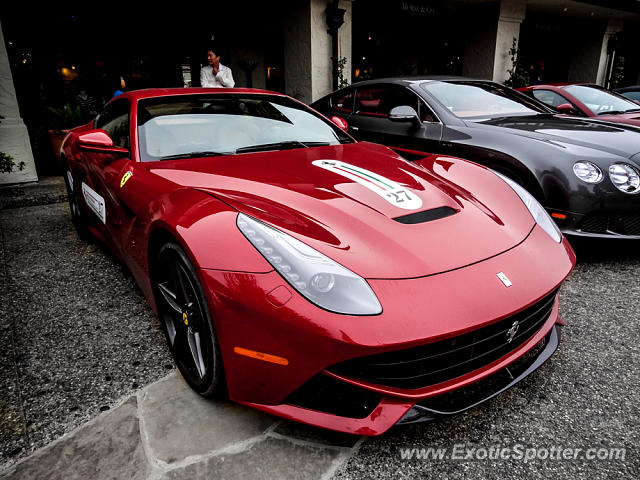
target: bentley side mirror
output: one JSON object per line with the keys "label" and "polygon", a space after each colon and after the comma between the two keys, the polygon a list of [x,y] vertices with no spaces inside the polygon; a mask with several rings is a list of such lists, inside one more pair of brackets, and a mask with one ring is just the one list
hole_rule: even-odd
{"label": "bentley side mirror", "polygon": [[564,103],[559,105],[555,107],[561,113],[569,115],[580,115],[580,114],[572,105],[568,103]]}
{"label": "bentley side mirror", "polygon": [[100,129],[94,129],[79,135],[77,140],[79,149],[98,153],[113,154],[128,154],[129,150],[125,148],[115,146],[113,141],[105,131]]}
{"label": "bentley side mirror", "polygon": [[331,122],[335,124],[337,126],[342,130],[346,132],[347,132],[349,127],[347,121],[340,117],[336,116],[332,116],[331,118]]}
{"label": "bentley side mirror", "polygon": [[391,121],[400,122],[411,122],[414,126],[418,126],[422,123],[416,111],[413,107],[407,105],[403,105],[392,108],[390,112],[388,117]]}

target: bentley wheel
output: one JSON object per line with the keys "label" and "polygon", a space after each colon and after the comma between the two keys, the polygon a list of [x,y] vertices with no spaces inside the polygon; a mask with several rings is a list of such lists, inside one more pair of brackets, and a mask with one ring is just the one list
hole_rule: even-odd
{"label": "bentley wheel", "polygon": [[167,243],[160,248],[153,272],[153,280],[159,315],[172,353],[177,366],[186,381],[195,391],[204,396],[211,396],[223,390],[222,365],[218,344],[216,340],[211,315],[195,270],[183,249],[177,243]]}

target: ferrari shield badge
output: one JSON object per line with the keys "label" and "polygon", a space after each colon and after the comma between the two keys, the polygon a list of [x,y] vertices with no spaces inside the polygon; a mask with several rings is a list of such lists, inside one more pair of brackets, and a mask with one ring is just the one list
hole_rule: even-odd
{"label": "ferrari shield badge", "polygon": [[502,282],[505,286],[505,287],[509,287],[512,286],[512,282],[510,280],[503,272],[500,272],[496,274],[497,276]]}
{"label": "ferrari shield badge", "polygon": [[127,171],[123,176],[120,183],[120,188],[122,188],[125,184],[131,177],[132,176],[132,172],[131,171]]}
{"label": "ferrari shield badge", "polygon": [[349,179],[363,186],[377,194],[396,207],[409,210],[414,210],[422,207],[422,200],[408,189],[395,182],[368,170],[339,161],[327,160],[317,160],[312,162],[312,164],[321,168],[325,169]]}

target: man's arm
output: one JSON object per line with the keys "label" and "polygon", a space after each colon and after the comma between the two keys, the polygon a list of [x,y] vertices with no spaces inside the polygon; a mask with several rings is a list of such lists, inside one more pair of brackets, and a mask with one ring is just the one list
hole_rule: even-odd
{"label": "man's arm", "polygon": [[233,78],[231,69],[227,67],[217,73],[216,78],[224,87],[228,88],[232,88],[236,85]]}
{"label": "man's arm", "polygon": [[200,83],[201,87],[208,87],[206,78],[205,73],[205,68],[207,67],[203,67],[200,71]]}

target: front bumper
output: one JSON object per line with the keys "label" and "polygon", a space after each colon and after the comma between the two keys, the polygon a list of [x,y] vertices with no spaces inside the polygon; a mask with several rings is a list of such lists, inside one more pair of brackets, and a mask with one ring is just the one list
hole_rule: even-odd
{"label": "front bumper", "polygon": [[596,238],[640,239],[640,208],[626,210],[616,210],[600,209],[591,211],[586,214],[580,214],[558,210],[548,209],[550,213],[563,233],[567,235]]}
{"label": "front bumper", "polygon": [[[575,255],[566,241],[556,245],[540,227],[535,227],[527,239],[517,246],[497,256],[461,269],[421,278],[398,280],[367,280],[385,308],[381,315],[356,317],[335,314],[318,309],[288,287],[276,272],[261,274],[201,270],[201,278],[211,305],[225,371],[230,398],[237,402],[296,421],[340,431],[364,435],[379,435],[402,419],[419,403],[469,386],[498,373],[533,349],[555,330],[554,325],[559,322],[557,298],[542,326],[523,343],[503,356],[458,377],[412,389],[381,385],[333,373],[330,367],[352,359],[415,347],[464,335],[502,320],[524,310],[555,291],[569,273],[575,262]],[[363,411],[359,415],[357,403],[347,414],[335,409],[305,405],[298,393],[311,385],[320,385],[320,391],[331,392],[331,383],[338,386],[339,394],[363,399]],[[278,357],[286,362],[275,363],[238,354],[237,348]],[[514,284],[507,288],[495,275],[503,271]],[[549,357],[539,356],[538,366]]]}

